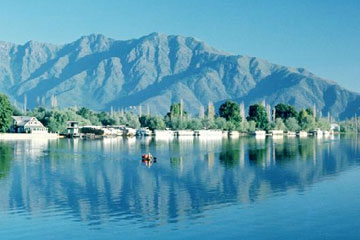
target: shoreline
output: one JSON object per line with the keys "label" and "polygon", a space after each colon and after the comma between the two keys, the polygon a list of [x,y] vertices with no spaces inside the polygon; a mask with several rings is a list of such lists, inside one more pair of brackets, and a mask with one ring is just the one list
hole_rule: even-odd
{"label": "shoreline", "polygon": [[[239,134],[232,134],[220,135],[218,134],[214,135],[210,134],[198,135],[179,135],[175,134],[171,135],[164,135],[162,134],[145,136],[147,135],[137,136],[119,136],[113,137],[107,136],[103,136],[96,138],[77,138],[80,139],[89,140],[96,139],[115,138],[119,137],[121,138],[125,137],[126,138],[149,137],[154,137],[155,139],[178,138],[186,137],[197,138],[206,139],[204,138],[215,139],[231,138],[248,137],[260,138],[263,137],[273,137],[277,138],[282,137],[321,137],[329,137],[326,135],[322,135],[318,136],[310,135],[310,134],[305,136],[281,134],[277,135],[268,134],[255,135],[255,134],[240,132],[236,132]],[[46,133],[48,134],[40,133],[0,133],[0,140],[22,140],[45,139],[59,139],[66,138],[68,137],[55,133]],[[341,135],[348,135],[341,133],[336,132],[328,136]]]}
{"label": "shoreline", "polygon": [[40,134],[34,133],[0,133],[0,140],[23,140],[42,139],[59,139],[64,137],[56,133],[45,133],[47,134],[41,133]]}

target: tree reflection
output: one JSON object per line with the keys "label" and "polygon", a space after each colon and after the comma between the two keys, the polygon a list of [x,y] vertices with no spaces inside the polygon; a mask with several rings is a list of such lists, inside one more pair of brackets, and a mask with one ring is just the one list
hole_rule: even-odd
{"label": "tree reflection", "polygon": [[275,153],[276,161],[282,161],[292,159],[298,155],[299,154],[299,150],[298,146],[297,139],[292,139],[287,141],[289,142],[286,144],[275,144],[274,149],[275,147]]}
{"label": "tree reflection", "polygon": [[172,167],[176,168],[182,165],[183,159],[183,157],[171,157],[170,159],[170,163]]}
{"label": "tree reflection", "polygon": [[253,149],[249,149],[249,159],[250,163],[259,164],[261,164],[266,160],[267,150],[266,148],[251,148]]}
{"label": "tree reflection", "polygon": [[257,164],[255,165],[263,164],[266,160],[268,148],[267,143],[268,145],[268,139],[259,139],[252,138],[248,139],[248,145],[249,147],[248,152],[249,160],[250,164]]}
{"label": "tree reflection", "polygon": [[[301,139],[285,139],[281,144],[270,138],[260,140],[252,138],[240,138],[213,142],[181,142],[176,140],[169,142],[151,142],[147,145],[139,141],[131,145],[122,140],[105,143],[104,141],[77,141],[69,140],[53,141],[47,145],[46,151],[41,151],[41,155],[28,156],[26,150],[37,148],[32,145],[28,146],[21,142],[15,146],[0,144],[0,177],[9,172],[11,162],[17,163],[11,166],[11,174],[1,182],[0,209],[13,208],[26,209],[36,212],[46,209],[66,210],[65,214],[71,214],[75,218],[93,225],[102,223],[111,219],[116,221],[126,216],[128,220],[142,218],[152,223],[154,218],[162,222],[173,222],[191,215],[200,213],[208,209],[230,203],[247,203],[267,198],[273,193],[295,189],[302,191],[308,186],[331,174],[339,173],[359,164],[358,153],[359,144],[357,140],[331,141],[320,142],[315,138]],[[152,152],[166,161],[158,161],[157,166],[150,171],[139,164],[138,157],[144,151]],[[13,147],[17,153],[12,161],[12,151]],[[310,161],[303,161],[304,157]]]}
{"label": "tree reflection", "polygon": [[235,145],[236,141],[227,141],[222,143],[222,150],[219,156],[220,163],[226,167],[227,168],[231,168],[238,165],[239,164],[240,154],[239,146],[237,145]]}
{"label": "tree reflection", "polygon": [[264,163],[282,164],[299,159],[306,160],[310,159],[315,160],[316,156],[316,139],[312,138],[302,139],[297,138],[291,139],[287,139],[285,143],[276,143],[272,138],[268,138],[262,142],[249,139],[247,143],[248,145],[248,156],[250,164],[260,165],[264,165]]}
{"label": "tree reflection", "polygon": [[9,173],[13,156],[12,150],[10,146],[6,143],[0,142],[0,179],[5,178]]}
{"label": "tree reflection", "polygon": [[299,150],[299,154],[303,160],[312,159],[316,150],[315,141],[317,139],[312,138],[308,138],[306,139],[302,139],[298,146]]}

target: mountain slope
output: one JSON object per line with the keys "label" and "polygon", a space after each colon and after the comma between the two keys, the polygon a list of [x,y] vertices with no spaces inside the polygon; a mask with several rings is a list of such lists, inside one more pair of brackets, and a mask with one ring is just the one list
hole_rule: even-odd
{"label": "mountain slope", "polygon": [[64,45],[55,45],[35,42],[31,41],[23,45],[0,42],[0,90],[11,96],[15,100],[21,103],[26,93],[29,108],[37,106],[40,98],[45,98],[48,103],[53,94],[61,106],[84,106],[97,110],[107,110],[111,107],[122,108],[137,105],[149,105],[152,113],[165,113],[172,102],[183,99],[187,110],[196,114],[200,106],[212,101],[219,104],[227,99],[233,99],[239,102],[244,101],[246,105],[264,100],[271,105],[281,102],[293,104],[297,107],[311,107],[314,103],[323,115],[329,112],[335,117],[345,118],[359,112],[360,95],[346,90],[335,83],[322,79],[303,69],[280,66],[254,57],[232,55],[215,49],[191,37],[170,36],[154,33],[138,39],[120,41],[93,34]]}

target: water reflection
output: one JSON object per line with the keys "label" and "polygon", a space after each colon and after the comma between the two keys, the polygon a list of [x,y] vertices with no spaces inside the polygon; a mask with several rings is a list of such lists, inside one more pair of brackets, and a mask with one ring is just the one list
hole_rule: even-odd
{"label": "water reflection", "polygon": [[231,141],[224,141],[222,144],[221,153],[220,151],[219,157],[220,163],[226,167],[227,168],[231,168],[236,166],[239,164],[240,156],[242,153],[239,148],[238,146],[239,142],[237,141],[233,141],[233,139],[229,140]]}
{"label": "water reflection", "polygon": [[0,179],[4,178],[5,177],[9,174],[11,163],[13,156],[13,152],[9,144],[1,142],[0,143]]}
{"label": "water reflection", "polygon": [[[246,204],[270,197],[274,194],[285,192],[293,189],[301,191],[327,176],[344,171],[359,163],[357,151],[359,144],[356,138],[336,139],[318,139],[309,137],[304,139],[294,138],[275,139],[269,138],[260,139],[248,138],[214,140],[194,139],[174,139],[170,141],[158,141],[154,139],[130,140],[120,138],[97,141],[71,140],[63,140],[40,142],[20,142],[0,143],[0,203],[0,211],[9,212],[24,211],[30,214],[40,213],[47,214],[50,208],[52,214],[62,214],[76,221],[81,220],[90,225],[100,225],[110,221],[124,223],[138,220],[150,224],[162,224],[168,222],[175,222],[201,215],[205,210],[221,207],[225,204]],[[159,160],[150,168],[145,168],[141,161],[141,155],[145,152],[151,152]]]}
{"label": "water reflection", "polygon": [[172,167],[176,168],[180,168],[180,169],[182,168],[183,158],[184,157],[170,157],[170,163]]}

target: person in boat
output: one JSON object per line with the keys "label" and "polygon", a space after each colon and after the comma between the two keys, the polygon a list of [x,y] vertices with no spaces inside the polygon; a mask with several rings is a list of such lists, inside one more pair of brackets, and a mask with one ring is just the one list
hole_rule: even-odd
{"label": "person in boat", "polygon": [[147,153],[149,154],[143,154],[142,157],[142,162],[145,163],[146,166],[149,167],[153,164],[151,163],[155,163],[157,162],[157,158],[152,156],[151,153]]}
{"label": "person in boat", "polygon": [[152,161],[153,159],[153,155],[152,157],[151,153],[147,153],[149,154],[144,154],[142,155],[142,159],[148,161]]}

